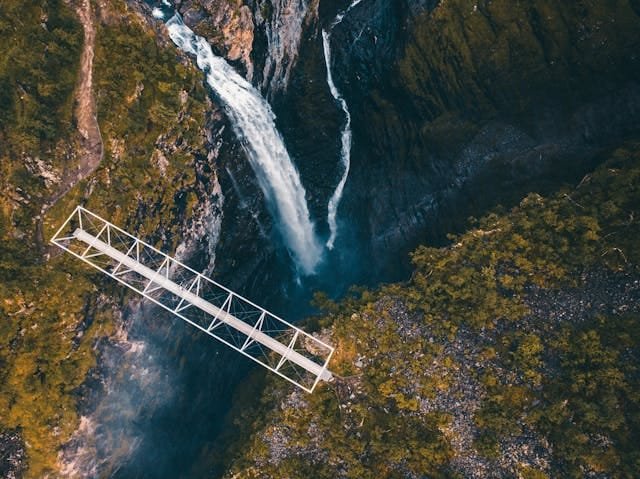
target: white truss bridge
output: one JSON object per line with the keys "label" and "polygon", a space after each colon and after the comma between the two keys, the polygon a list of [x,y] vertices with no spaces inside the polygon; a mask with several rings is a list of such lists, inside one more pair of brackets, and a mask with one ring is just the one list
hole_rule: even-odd
{"label": "white truss bridge", "polygon": [[152,302],[308,392],[312,392],[320,381],[329,381],[333,377],[328,367],[334,348],[230,290],[82,207],[78,206],[52,238],[52,243],[136,292]]}

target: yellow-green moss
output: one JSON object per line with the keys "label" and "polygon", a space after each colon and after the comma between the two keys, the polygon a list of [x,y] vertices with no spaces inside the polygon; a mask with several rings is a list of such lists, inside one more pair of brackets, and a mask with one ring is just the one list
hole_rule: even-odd
{"label": "yellow-green moss", "polygon": [[[408,476],[457,477],[448,464],[453,454],[447,432],[453,411],[420,412],[420,398],[433,398],[448,391],[462,362],[483,373],[476,378],[487,393],[473,419],[478,432],[474,445],[480,455],[496,460],[503,456],[499,441],[530,427],[551,444],[553,464],[549,470],[522,463],[518,472],[523,477],[580,477],[585,470],[600,471],[617,478],[631,477],[637,467],[640,396],[637,369],[640,341],[631,331],[640,326],[638,314],[618,315],[552,325],[546,317],[532,318],[523,297],[535,291],[581,288],[581,274],[590,271],[617,271],[640,276],[640,224],[634,217],[640,201],[640,143],[631,143],[612,153],[609,161],[575,188],[568,188],[549,198],[531,194],[507,214],[489,214],[466,233],[451,238],[452,245],[445,248],[420,247],[412,256],[415,269],[410,281],[355,295],[336,305],[319,294],[318,303],[326,306],[327,315],[313,322],[330,329],[336,352],[330,366],[338,377],[333,385],[321,385],[315,393],[287,403],[290,387],[270,377],[261,403],[269,412],[244,412],[238,422],[252,424],[242,434],[253,434],[249,448],[244,440],[226,477],[335,477],[337,469],[345,477],[390,478]],[[445,354],[445,344],[457,339],[460,330],[493,338],[493,342],[470,341],[461,357]],[[611,439],[605,448],[587,439],[594,436]],[[270,455],[274,446],[279,452],[280,462]]]}
{"label": "yellow-green moss", "polygon": [[[122,293],[73,259],[52,250],[53,258],[40,249],[37,228],[41,207],[56,191],[56,185],[46,188],[41,178],[25,167],[25,158],[40,158],[58,171],[74,157],[72,109],[82,30],[64,1],[34,0],[27,2],[3,2],[0,8],[0,31],[10,50],[0,61],[0,189],[0,344],[0,429],[19,428],[25,441],[29,468],[26,477],[39,478],[56,471],[58,449],[77,428],[76,400],[73,393],[95,363],[95,339],[113,333],[112,305],[117,304]],[[105,147],[104,159],[96,172],[76,185],[42,217],[42,236],[45,242],[79,202],[121,225],[133,227],[145,236],[162,230],[172,242],[179,224],[189,216],[174,200],[178,192],[187,192],[192,199],[187,213],[191,214],[196,181],[194,168],[195,156],[205,154],[203,126],[205,120],[206,94],[199,71],[180,62],[174,49],[158,47],[153,34],[120,2],[112,2],[109,23],[98,27],[94,72],[99,121]],[[163,172],[152,160],[155,150],[165,148],[167,163]],[[111,293],[99,299],[98,289]]]}

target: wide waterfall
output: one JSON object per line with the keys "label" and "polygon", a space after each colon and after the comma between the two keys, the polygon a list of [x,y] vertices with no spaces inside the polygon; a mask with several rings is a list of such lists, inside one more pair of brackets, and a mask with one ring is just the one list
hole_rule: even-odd
{"label": "wide waterfall", "polygon": [[285,243],[302,274],[313,274],[321,258],[322,248],[316,237],[313,224],[310,219],[303,186],[298,173],[290,158],[282,138],[275,125],[275,116],[269,104],[252,85],[234,70],[224,59],[214,55],[210,46],[204,38],[198,36],[184,24],[180,15],[176,13],[166,23],[172,40],[181,50],[196,57],[198,66],[206,75],[207,82],[224,108],[235,132],[246,152],[261,189],[281,231]]}
{"label": "wide waterfall", "polygon": [[331,30],[337,25],[341,23],[345,15],[363,0],[354,0],[346,10],[338,14],[330,25],[328,30],[322,30],[323,48],[326,67],[326,77],[328,86],[333,97],[339,104],[345,115],[345,121],[341,133],[341,161],[343,169],[343,173],[328,203],[328,212],[327,219],[330,230],[330,236],[326,244],[329,249],[333,249],[334,244],[337,236],[337,213],[339,205],[349,173],[350,167],[350,160],[352,140],[351,123],[351,116],[346,102],[342,95],[334,83],[331,66],[331,48],[330,44],[331,34]]}

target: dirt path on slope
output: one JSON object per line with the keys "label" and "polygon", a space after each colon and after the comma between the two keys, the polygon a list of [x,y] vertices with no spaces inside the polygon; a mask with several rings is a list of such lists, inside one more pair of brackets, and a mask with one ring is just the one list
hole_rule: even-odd
{"label": "dirt path on slope", "polygon": [[74,116],[76,121],[78,134],[76,158],[77,164],[66,170],[58,190],[43,207],[42,213],[44,213],[81,180],[88,176],[97,169],[103,157],[103,143],[97,118],[97,110],[93,88],[93,64],[95,52],[96,31],[94,17],[90,0],[73,0],[69,2],[75,11],[83,27],[84,39],[78,74],[78,83],[75,93],[75,105]]}
{"label": "dirt path on slope", "polygon": [[52,206],[78,183],[87,177],[97,169],[103,157],[103,143],[98,121],[93,81],[93,65],[95,52],[96,34],[95,17],[92,9],[91,0],[67,0],[69,5],[74,9],[82,25],[84,34],[83,46],[78,74],[78,82],[75,93],[75,105],[74,116],[76,121],[78,134],[74,142],[77,150],[74,157],[78,162],[65,170],[63,177],[58,189],[42,207],[36,230],[36,243],[42,247],[45,242],[42,236],[42,220],[44,215]]}
{"label": "dirt path on slope", "polygon": [[96,29],[90,0],[77,0],[74,5],[77,14],[83,26],[84,34],[84,43],[79,74],[79,83],[76,94],[76,100],[77,104],[75,113],[79,132],[82,138],[81,142],[80,163],[77,181],[85,177],[96,169],[102,160],[103,152],[103,145],[97,117],[97,111],[93,88],[93,65],[96,36]]}

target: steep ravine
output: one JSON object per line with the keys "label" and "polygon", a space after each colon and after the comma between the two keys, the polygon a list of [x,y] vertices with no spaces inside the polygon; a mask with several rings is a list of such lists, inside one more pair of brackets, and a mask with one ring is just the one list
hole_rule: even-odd
{"label": "steep ravine", "polygon": [[[471,212],[481,211],[488,205],[479,200],[476,210],[473,188],[466,189],[465,182],[475,178],[483,186],[482,170],[468,163],[495,150],[520,151],[523,134],[510,125],[485,128],[484,134],[477,125],[490,124],[480,116],[456,125],[455,132],[477,132],[465,152],[465,161],[457,161],[454,168],[438,158],[447,158],[454,149],[441,148],[438,142],[420,140],[420,146],[412,146],[414,132],[429,117],[412,109],[402,116],[388,113],[406,104],[401,100],[364,96],[377,94],[377,81],[380,91],[390,91],[400,99],[406,95],[405,91],[386,90],[384,82],[393,75],[404,44],[410,42],[402,32],[402,24],[413,32],[412,19],[404,9],[370,3],[359,6],[336,30],[336,45],[351,45],[342,37],[353,34],[353,51],[375,61],[354,62],[357,68],[364,64],[364,71],[357,72],[351,60],[341,64],[341,47],[336,48],[336,81],[354,108],[354,155],[360,155],[360,166],[348,183],[342,217],[355,220],[342,238],[344,250],[362,249],[366,253],[355,261],[362,269],[344,282],[357,280],[373,270],[383,271],[385,261],[412,246],[412,238],[418,238],[425,227],[436,231],[432,238],[450,230],[450,223],[440,224],[437,217],[465,218],[470,209],[465,203],[471,198]],[[316,218],[324,218],[326,205],[339,174],[339,111],[322,81],[324,76],[319,28],[323,20],[319,17],[308,25],[300,41],[297,65],[285,64],[279,71],[283,74],[291,67],[289,88],[277,88],[271,94],[287,146],[291,145],[305,185],[309,185],[310,208]],[[291,307],[291,299],[276,297],[286,289],[280,286],[290,272],[283,271],[276,248],[270,246],[273,224],[256,189],[258,185],[228,130],[218,158],[231,175],[222,174],[220,180],[227,202],[223,235],[218,245],[216,273],[242,291],[256,291],[268,303]],[[213,391],[219,399],[229,394],[230,389],[220,390],[216,383],[221,380],[230,386],[245,374],[232,353],[221,351],[230,367],[211,373],[207,359],[215,348],[205,340],[194,339],[203,352],[199,360],[192,363],[178,381],[187,381],[179,387],[183,395],[168,403],[168,407],[150,415],[141,431],[141,444],[132,460],[122,465],[119,473],[121,477],[169,469],[177,471],[203,467],[189,464],[204,444],[216,444],[220,416],[210,409],[207,423],[197,430],[175,431],[184,445],[168,455],[161,447],[172,424],[187,416],[192,421],[204,411],[205,397]],[[516,197],[530,188],[532,173],[527,167],[507,174],[517,184],[506,184],[505,195]],[[404,208],[413,201],[412,196],[423,191],[435,197],[433,217],[416,210],[407,218]],[[381,223],[385,217],[393,224],[392,242],[368,231],[360,233],[358,225]],[[222,54],[231,50],[235,42],[243,44],[242,36],[233,35],[233,28],[225,32],[223,39],[216,39],[215,28],[209,36]],[[255,50],[270,55],[269,43],[260,46],[260,31],[254,28]],[[188,385],[204,373],[210,382],[197,388],[203,396]],[[448,142],[452,132],[446,129],[428,138]],[[573,176],[559,171],[558,179],[549,181],[549,188]],[[368,194],[349,203],[349,193],[363,190]],[[250,75],[251,69],[242,60],[226,55],[231,60],[238,60],[238,66]],[[533,172],[533,176],[544,177],[555,164]],[[388,172],[390,158],[397,158],[401,167]],[[201,34],[206,32],[204,25],[213,25],[208,16],[201,18]],[[358,138],[358,125],[367,125],[367,136]],[[393,277],[405,268],[384,271],[384,277]],[[416,5],[411,15],[426,15],[425,11]],[[500,193],[491,192],[489,204],[498,200]],[[582,161],[584,157],[566,155],[562,159]],[[590,162],[575,166],[579,172],[588,169]],[[314,113],[323,109],[329,115],[317,117]],[[379,105],[376,113],[371,112],[370,104]],[[362,204],[372,205],[363,215]],[[426,168],[429,183],[422,183]],[[241,23],[243,31],[249,31],[248,23]],[[379,120],[384,127],[375,134]],[[306,130],[314,132],[311,138],[304,135]],[[336,121],[334,130],[324,128]],[[455,191],[466,191],[461,199]],[[398,216],[402,234],[397,233]],[[367,262],[369,253],[377,260]],[[365,118],[373,118],[373,128]],[[357,235],[350,234],[349,229],[356,229]],[[265,291],[264,284],[274,285]],[[537,151],[532,143],[526,147]],[[352,76],[345,82],[344,75]]]}
{"label": "steep ravine", "polygon": [[[93,86],[104,143],[104,160],[90,176],[76,185],[42,220],[45,238],[78,201],[169,251],[190,256],[193,265],[288,318],[304,316],[310,294],[318,288],[339,296],[353,282],[373,284],[409,274],[407,252],[420,243],[442,244],[446,233],[463,230],[468,215],[479,215],[495,204],[515,205],[529,191],[551,192],[566,181],[577,183],[608,148],[635,134],[638,123],[638,2],[581,2],[581,8],[558,2],[463,2],[362,0],[332,32],[333,79],[352,114],[352,166],[338,214],[336,247],[317,277],[296,285],[294,267],[281,243],[254,174],[227,118],[205,89],[202,76],[175,48],[142,1],[98,3]],[[0,21],[13,57],[22,59],[10,68],[1,62],[0,177],[1,292],[2,336],[11,347],[0,350],[3,385],[0,408],[0,440],[23,471],[26,458],[31,467],[25,477],[39,477],[56,467],[52,452],[77,429],[76,402],[85,418],[61,461],[69,474],[113,473],[114,477],[158,477],[163,472],[190,477],[222,474],[221,462],[211,465],[211,458],[225,454],[221,429],[243,414],[221,421],[236,391],[249,410],[266,410],[260,402],[261,373],[248,390],[236,388],[247,379],[248,365],[239,356],[152,310],[139,309],[120,289],[63,257],[34,257],[31,238],[38,237],[33,219],[59,183],[64,170],[79,164],[72,140],[74,76],[82,56],[83,26],[61,2],[42,0],[26,7],[17,4]],[[345,115],[327,86],[321,32],[350,1],[191,1],[177,2],[186,22],[270,99],[278,127],[307,192],[310,214],[320,236],[328,239],[327,205],[342,174],[340,137]],[[385,326],[405,328],[410,339],[412,325],[400,304]],[[388,385],[380,394],[411,412],[416,404]],[[286,461],[291,451],[275,435],[271,456]],[[363,364],[346,344],[340,365]],[[16,26],[4,20],[27,10],[31,21]],[[37,38],[45,50],[22,48],[24,38]],[[446,456],[448,448],[438,440],[429,444]],[[421,433],[439,437],[431,421]],[[289,392],[280,389],[271,397],[284,398]],[[632,296],[626,296],[613,306],[624,306]],[[456,342],[444,355],[458,354]],[[343,337],[350,335],[347,316]]]}
{"label": "steep ravine", "polygon": [[[472,5],[465,1],[431,2],[387,2],[373,0],[360,2],[331,35],[336,48],[333,54],[335,80],[348,101],[353,119],[352,170],[343,201],[343,216],[349,218],[364,251],[362,261],[371,265],[377,276],[396,277],[404,270],[395,260],[385,261],[386,251],[408,251],[425,238],[441,243],[445,234],[463,227],[464,219],[498,203],[511,204],[529,190],[549,191],[566,179],[574,181],[598,162],[598,153],[628,136],[636,134],[640,109],[640,60],[637,55],[640,20],[632,1],[582,2],[580,7],[559,2],[527,2],[514,5],[506,1],[478,2]],[[292,81],[292,103],[309,97],[294,74]],[[317,55],[320,39],[303,50],[310,58]],[[321,21],[330,22],[335,11],[326,11]],[[304,68],[312,68],[303,56],[299,59]]]}
{"label": "steep ravine", "polygon": [[[535,4],[514,9],[502,2],[481,3],[467,11],[464,2],[408,2],[404,5],[370,1],[357,6],[335,33],[336,53],[335,79],[354,113],[354,168],[346,187],[342,218],[348,218],[338,256],[349,280],[366,282],[368,278],[399,278],[407,274],[407,263],[397,260],[419,243],[443,244],[447,233],[463,230],[467,216],[481,214],[494,204],[514,205],[530,190],[548,194],[566,182],[577,182],[603,159],[603,152],[638,133],[637,38],[638,18],[628,2],[600,5],[590,1],[583,10],[567,10],[561,5]],[[340,170],[328,165],[339,158],[340,116],[326,87],[317,80],[323,75],[320,31],[347,2],[320,8],[320,16],[303,36],[299,58],[286,93],[276,96],[274,104],[283,133],[313,194],[311,208],[318,217]],[[556,44],[555,59],[547,53],[529,54],[541,44]],[[596,54],[605,45],[617,53],[610,57]],[[521,25],[524,35],[508,27],[513,23]],[[560,28],[553,22],[557,15],[564,18]],[[565,37],[581,45],[575,51]]]}
{"label": "steep ravine", "polygon": [[[180,323],[149,308],[141,308],[134,302],[124,310],[124,339],[105,345],[99,361],[102,366],[94,378],[84,389],[86,414],[77,435],[67,449],[64,470],[68,476],[106,473],[123,478],[132,476],[156,477],[160,474],[185,474],[206,443],[215,443],[223,423],[221,419],[230,403],[233,388],[246,376],[248,364],[242,357],[185,327]],[[220,239],[215,246],[215,270],[208,242],[190,250],[198,253],[192,260],[195,267],[212,272],[216,278],[264,304],[291,304],[291,299],[282,296],[294,284],[295,272],[276,232],[277,221],[273,220],[246,155],[246,149],[240,148],[234,124],[218,116],[217,108],[213,107],[213,120],[202,125],[208,132],[209,157],[205,168],[199,172],[201,181],[207,181],[207,175],[220,179],[224,201]],[[167,32],[151,21],[160,42],[166,40]],[[144,7],[140,12],[145,22],[150,22],[150,11]],[[211,236],[212,230],[196,229],[195,234]],[[177,422],[190,425],[184,428],[174,427]],[[168,393],[157,397],[158,388]],[[197,206],[206,210],[207,202]],[[113,410],[113,404],[120,404],[118,410]],[[250,294],[254,287],[259,294]],[[229,114],[231,122],[238,119]],[[117,356],[122,349],[126,354]]]}

